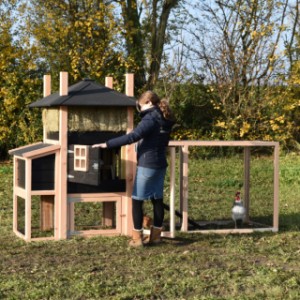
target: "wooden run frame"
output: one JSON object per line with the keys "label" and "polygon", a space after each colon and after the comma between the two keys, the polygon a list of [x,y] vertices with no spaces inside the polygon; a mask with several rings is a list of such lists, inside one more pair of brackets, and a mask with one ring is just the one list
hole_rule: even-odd
{"label": "wooden run frame", "polygon": [[[236,233],[250,233],[256,231],[268,231],[277,232],[279,227],[279,142],[257,141],[170,141],[169,145],[170,153],[170,230],[162,233],[162,236],[174,238],[175,236],[175,172],[176,148],[179,148],[180,158],[180,205],[182,216],[181,232],[217,233],[221,234]],[[247,212],[246,217],[246,221],[249,221],[250,195],[250,153],[251,147],[273,147],[273,162],[274,170],[273,174],[274,178],[273,185],[273,223],[272,227],[256,228],[252,228],[205,230],[198,230],[188,231],[188,159],[189,161],[188,153],[190,146],[205,147],[244,147],[244,204]]]}

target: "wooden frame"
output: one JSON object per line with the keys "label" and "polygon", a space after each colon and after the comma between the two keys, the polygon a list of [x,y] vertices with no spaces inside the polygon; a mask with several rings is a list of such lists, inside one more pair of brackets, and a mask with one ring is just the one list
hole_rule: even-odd
{"label": "wooden frame", "polygon": [[[69,194],[68,197],[68,237],[76,235],[86,236],[85,237],[97,235],[105,235],[109,236],[122,234],[122,199],[124,195],[120,194],[106,193],[100,194]],[[74,212],[75,206],[74,208],[75,203],[98,203],[109,204],[114,201],[116,204],[116,228],[114,229],[85,230],[76,231],[75,228]],[[108,208],[103,204],[103,210]]]}
{"label": "wooden frame", "polygon": [[[14,176],[13,183],[14,181],[13,198],[13,230],[16,235],[27,241],[52,240],[56,238],[56,233],[57,227],[56,220],[56,216],[54,216],[54,225],[51,218],[47,218],[40,222],[44,228],[48,228],[54,226],[54,236],[50,237],[32,238],[31,228],[32,214],[31,212],[32,196],[41,196],[41,202],[45,201],[49,202],[42,196],[54,196],[54,201],[57,199],[58,191],[58,184],[57,180],[58,176],[58,159],[60,146],[56,145],[50,145],[50,146],[24,153],[22,156],[14,155]],[[32,190],[31,182],[32,174],[32,160],[49,155],[55,154],[55,173],[54,190]],[[24,199],[25,203],[25,231],[23,235],[18,229],[18,197]],[[18,176],[19,178],[18,164],[20,160],[25,161],[25,187],[23,188],[18,186]],[[41,216],[50,215],[53,213],[52,206],[45,205],[45,203],[41,203]],[[11,150],[12,151],[26,148],[33,145],[31,145]]]}
{"label": "wooden frame", "polygon": [[[180,208],[182,215],[182,224],[181,231],[185,232],[214,233],[248,233],[256,231],[268,231],[277,232],[279,228],[279,142],[251,141],[170,141],[169,145],[170,149],[170,212],[170,230],[167,232],[163,232],[162,236],[171,237],[175,237],[175,224],[174,220],[175,216],[175,198],[174,194],[175,186],[175,148],[178,147],[180,155]],[[200,230],[189,231],[188,228],[188,150],[189,146],[208,147],[244,147],[244,199],[246,210],[247,210],[246,221],[250,221],[249,215],[250,201],[250,151],[251,147],[270,147],[274,148],[273,153],[274,178],[273,187],[273,222],[272,227],[265,228],[241,229]]]}

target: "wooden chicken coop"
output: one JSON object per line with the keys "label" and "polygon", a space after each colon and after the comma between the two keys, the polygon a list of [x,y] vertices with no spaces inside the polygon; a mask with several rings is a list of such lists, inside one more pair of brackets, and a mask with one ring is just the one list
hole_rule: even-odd
{"label": "wooden chicken coop", "polygon": [[[53,239],[65,239],[74,235],[130,235],[132,230],[131,209],[131,192],[135,168],[135,157],[134,146],[130,145],[114,149],[91,148],[92,144],[104,142],[108,139],[122,135],[132,130],[135,104],[134,93],[134,74],[126,74],[126,88],[125,95],[113,90],[113,77],[106,77],[105,87],[92,80],[86,79],[68,87],[68,73],[60,72],[60,91],[51,95],[51,75],[44,75],[44,98],[31,104],[31,108],[41,108],[43,117],[43,142],[38,143],[14,149],[9,152],[14,157],[13,229],[16,234],[27,241]],[[83,214],[101,216],[96,224],[88,224],[84,226],[80,224]]]}

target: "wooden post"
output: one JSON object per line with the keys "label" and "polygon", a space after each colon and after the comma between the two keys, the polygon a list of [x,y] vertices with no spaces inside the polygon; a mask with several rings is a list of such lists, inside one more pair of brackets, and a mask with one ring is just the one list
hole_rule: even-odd
{"label": "wooden post", "polygon": [[274,196],[273,217],[273,227],[275,232],[277,232],[279,228],[279,143],[277,143],[274,148],[274,193],[273,198]]}
{"label": "wooden post", "polygon": [[57,207],[58,216],[56,216],[57,221],[58,233],[58,239],[67,239],[67,224],[68,220],[67,215],[67,159],[68,144],[67,139],[67,132],[68,128],[67,124],[68,114],[68,110],[66,106],[60,106],[60,114],[59,139],[61,147],[60,151],[59,164],[59,185]]}
{"label": "wooden post", "polygon": [[[114,203],[110,202],[103,202],[103,206],[102,223],[103,225],[108,226],[110,227],[114,225],[114,217],[115,219],[114,212]],[[109,88],[113,89],[113,77],[105,77],[105,86]]]}
{"label": "wooden post", "polygon": [[105,86],[109,88],[113,89],[113,77],[105,77]]}
{"label": "wooden post", "polygon": [[[131,198],[134,179],[136,168],[136,158],[135,147],[132,143],[132,145],[126,145],[126,171],[125,169],[126,175],[126,196],[122,200],[122,214],[121,212],[122,220],[122,233],[126,235],[131,235],[133,227],[132,216],[132,200]],[[125,91],[127,96],[132,97],[134,96],[134,74],[126,74],[126,86]],[[134,126],[134,111],[132,107],[127,107],[127,133],[133,130]]]}
{"label": "wooden post", "polygon": [[188,231],[188,145],[184,145],[183,147],[182,156],[183,154],[182,161],[182,179],[181,177],[182,183],[182,225],[181,230],[184,231]]}
{"label": "wooden post", "polygon": [[250,201],[250,147],[244,147],[244,203],[246,211],[245,222],[249,222]]}
{"label": "wooden post", "polygon": [[51,230],[54,228],[54,196],[52,195],[41,195],[40,209],[41,211],[40,222],[40,226],[42,231]]}
{"label": "wooden post", "polygon": [[173,238],[175,237],[175,166],[176,156],[175,147],[170,147],[170,237]]}
{"label": "wooden post", "polygon": [[32,160],[30,159],[26,159],[25,164],[25,212],[25,240],[30,242],[31,238],[31,188],[32,168]]}
{"label": "wooden post", "polygon": [[18,172],[18,160],[15,155],[13,158],[14,162],[13,164],[14,168],[13,177],[13,231],[16,233],[18,230],[18,198],[16,193],[17,183],[17,179],[19,175]]}
{"label": "wooden post", "polygon": [[60,96],[64,96],[68,95],[68,73],[66,72],[60,72]]}
{"label": "wooden post", "polygon": [[50,95],[51,93],[51,75],[44,75],[43,78],[43,97],[46,97]]}
{"label": "wooden post", "polygon": [[[58,208],[59,212],[58,221],[59,235],[59,239],[67,239],[67,224],[68,220],[67,215],[67,153],[68,149],[67,136],[68,128],[67,123],[68,115],[68,111],[67,107],[60,107],[60,112],[59,135],[59,139],[61,147],[60,156],[60,184],[59,195]],[[64,96],[68,95],[68,72],[60,72],[60,96]]]}
{"label": "wooden post", "polygon": [[[136,158],[135,147],[132,143],[132,145],[126,145],[126,156],[125,154],[126,166],[125,170],[126,176],[126,196],[122,200],[122,232],[126,235],[131,235],[133,227],[132,216],[132,198],[131,200],[134,179],[135,175],[136,167]],[[127,132],[130,132],[133,128],[133,124],[134,112],[132,108],[128,108],[127,111],[128,118],[127,121],[128,127]]]}
{"label": "wooden post", "polygon": [[134,97],[134,74],[128,73],[129,74],[125,74],[125,89],[126,89],[125,91],[126,95],[130,97]]}

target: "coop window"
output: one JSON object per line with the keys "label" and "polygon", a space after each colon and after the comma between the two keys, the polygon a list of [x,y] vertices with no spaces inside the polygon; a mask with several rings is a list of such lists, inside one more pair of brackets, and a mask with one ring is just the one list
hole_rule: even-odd
{"label": "coop window", "polygon": [[50,108],[52,109],[45,109],[43,110],[43,114],[42,116],[45,134],[46,139],[49,140],[59,140],[59,110],[55,108]]}
{"label": "coop window", "polygon": [[26,165],[25,160],[21,159],[17,159],[16,163],[17,167],[17,177],[16,179],[18,188],[19,187],[25,189],[26,185],[25,180],[25,170],[26,168],[25,163]]}
{"label": "coop window", "polygon": [[80,171],[87,172],[88,170],[88,156],[89,158],[88,151],[88,146],[82,145],[74,145],[74,170],[76,171]]}

